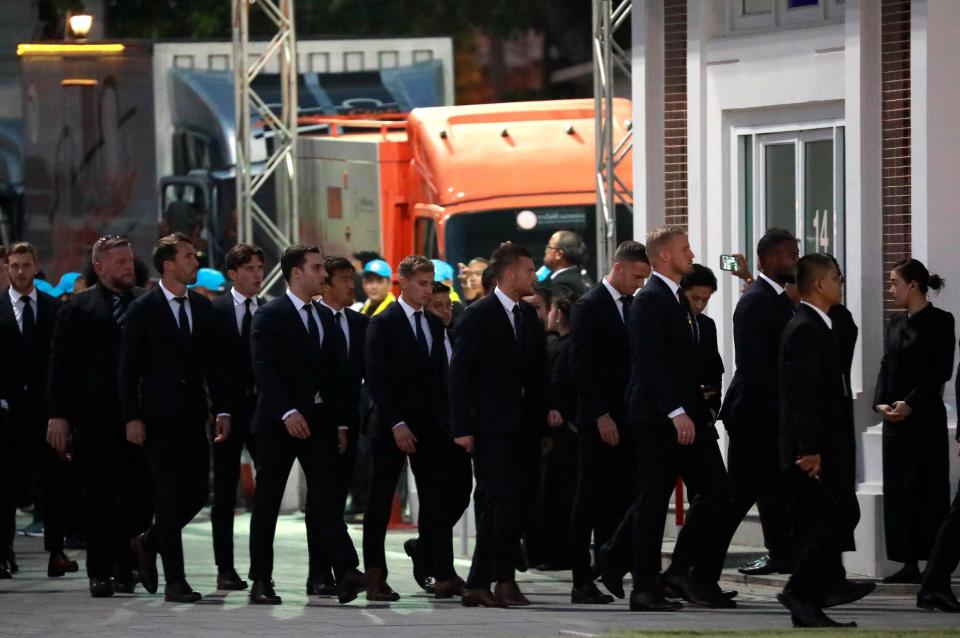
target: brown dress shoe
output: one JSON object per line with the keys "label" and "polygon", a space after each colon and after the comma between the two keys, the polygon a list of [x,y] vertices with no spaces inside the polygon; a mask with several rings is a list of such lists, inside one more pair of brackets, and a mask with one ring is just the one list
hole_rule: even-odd
{"label": "brown dress shoe", "polygon": [[477,607],[481,606],[486,607],[497,608],[502,606],[496,597],[488,589],[464,589],[462,597],[462,605],[466,607]]}
{"label": "brown dress shoe", "polygon": [[140,534],[131,541],[130,547],[137,560],[137,574],[142,585],[147,592],[153,594],[157,592],[159,581],[158,573],[156,563],[158,553],[149,551],[144,546],[144,534]]}
{"label": "brown dress shoe", "polygon": [[47,577],[59,577],[64,576],[68,572],[72,573],[78,571],[78,565],[76,561],[71,559],[61,552],[52,552],[49,556]]}
{"label": "brown dress shoe", "polygon": [[436,581],[433,586],[434,590],[435,599],[444,599],[451,598],[455,596],[463,596],[465,589],[465,583],[463,579],[456,575],[450,579],[441,581]]}
{"label": "brown dress shoe", "polygon": [[368,601],[375,602],[393,602],[399,600],[400,596],[387,584],[385,571],[381,568],[375,567],[369,569],[366,573],[366,597]]}
{"label": "brown dress shoe", "polygon": [[498,582],[494,589],[494,595],[502,607],[510,607],[527,606],[531,604],[521,591],[515,581]]}
{"label": "brown dress shoe", "polygon": [[356,598],[360,592],[367,589],[367,578],[365,574],[355,569],[346,572],[337,582],[337,596],[339,604],[345,604],[350,602]]}

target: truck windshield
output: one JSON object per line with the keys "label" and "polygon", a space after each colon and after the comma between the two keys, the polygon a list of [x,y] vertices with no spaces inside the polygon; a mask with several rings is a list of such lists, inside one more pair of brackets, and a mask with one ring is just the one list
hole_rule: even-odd
{"label": "truck windshield", "polygon": [[[492,252],[505,240],[520,244],[530,252],[537,267],[541,265],[545,247],[550,236],[558,230],[569,230],[575,232],[583,238],[588,247],[588,253],[586,267],[592,279],[596,280],[596,245],[595,204],[584,205],[530,208],[515,208],[466,213],[450,216],[445,225],[445,244],[447,261],[454,266],[460,263],[466,263],[476,257],[489,258]],[[633,221],[629,210],[622,206],[617,206],[617,243],[632,238]]]}

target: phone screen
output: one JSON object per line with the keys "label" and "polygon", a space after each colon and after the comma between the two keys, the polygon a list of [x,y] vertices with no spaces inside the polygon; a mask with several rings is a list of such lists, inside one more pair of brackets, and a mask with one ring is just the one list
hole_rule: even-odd
{"label": "phone screen", "polygon": [[730,271],[732,272],[738,270],[738,265],[737,260],[733,255],[721,254],[720,257],[720,266],[721,270]]}

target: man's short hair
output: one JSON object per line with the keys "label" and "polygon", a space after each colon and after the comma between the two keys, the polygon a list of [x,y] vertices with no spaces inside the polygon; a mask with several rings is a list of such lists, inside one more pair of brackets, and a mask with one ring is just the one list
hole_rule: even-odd
{"label": "man's short hair", "polygon": [[433,262],[424,256],[416,255],[410,255],[403,258],[399,264],[397,272],[398,276],[403,278],[408,279],[419,273],[429,273],[433,274],[435,270]]}
{"label": "man's short hair", "polygon": [[816,283],[824,278],[835,266],[835,261],[828,253],[813,253],[804,256],[798,261],[797,268],[797,285],[801,295],[807,294],[812,291]]}
{"label": "man's short hair", "polygon": [[490,293],[497,284],[497,271],[492,267],[486,267],[481,274],[481,285],[485,293]]}
{"label": "man's short hair", "polygon": [[760,259],[764,259],[768,255],[778,246],[783,243],[790,243],[796,247],[798,239],[790,231],[779,228],[770,228],[761,238],[757,245],[757,254]]}
{"label": "man's short hair", "polygon": [[544,302],[545,306],[549,308],[555,296],[552,289],[546,286],[542,285],[537,285],[534,290],[534,294],[542,298]]}
{"label": "man's short hair", "polygon": [[717,290],[718,284],[716,276],[710,268],[701,264],[693,264],[693,272],[683,277],[681,284],[681,290],[687,290],[694,287],[703,286],[710,288],[714,292]]}
{"label": "man's short hair", "polygon": [[527,249],[520,245],[508,241],[500,244],[498,248],[494,250],[491,256],[490,265],[487,270],[493,269],[493,273],[499,278],[504,269],[508,268],[524,258],[532,259],[532,257]]}
{"label": "man's short hair", "polygon": [[265,262],[265,252],[259,247],[251,244],[239,243],[229,249],[225,256],[225,266],[227,270],[236,270],[250,262],[253,258],[258,257],[263,262]]}
{"label": "man's short hair", "polygon": [[18,242],[12,243],[7,251],[7,260],[11,255],[20,254],[30,254],[36,263],[39,263],[38,255],[35,247],[29,242],[22,241]]}
{"label": "man's short hair", "polygon": [[673,238],[680,235],[686,236],[687,232],[684,227],[675,225],[665,225],[655,228],[647,234],[646,251],[648,255],[659,256],[659,252],[668,245]]}
{"label": "man's short hair", "polygon": [[575,232],[567,230],[561,230],[556,233],[557,238],[555,248],[559,250],[563,251],[565,259],[569,262],[578,266],[583,264],[587,257],[587,248],[585,243],[581,237]]}
{"label": "man's short hair", "polygon": [[152,261],[155,268],[159,274],[163,275],[163,263],[166,261],[174,261],[177,253],[177,244],[184,241],[192,246],[192,242],[188,236],[181,232],[175,232],[158,239],[154,247],[152,257]]}
{"label": "man's short hair", "polygon": [[432,293],[433,295],[440,294],[445,294],[449,295],[451,288],[442,282],[437,281],[433,282]]}
{"label": "man's short hair", "polygon": [[628,262],[632,263],[641,262],[650,265],[649,259],[644,244],[633,240],[626,240],[618,245],[613,256],[613,263],[619,263]]}
{"label": "man's short hair", "polygon": [[489,266],[491,261],[482,257],[475,257],[470,260],[467,265],[470,266],[477,264],[483,264]]}
{"label": "man's short hair", "polygon": [[131,247],[130,241],[125,237],[118,235],[111,235],[100,238],[93,244],[91,258],[94,263],[98,261],[101,254],[118,247]]}
{"label": "man's short hair", "polygon": [[302,268],[306,261],[306,254],[315,254],[320,255],[321,251],[317,245],[294,244],[285,249],[281,258],[281,269],[284,279],[289,283],[293,268]]}
{"label": "man's short hair", "polygon": [[324,261],[324,268],[327,273],[326,283],[328,284],[332,283],[333,278],[337,272],[347,270],[353,273],[357,272],[352,263],[348,259],[341,257],[327,257]]}
{"label": "man's short hair", "polygon": [[369,262],[378,259],[384,259],[377,251],[363,250],[352,253],[352,257],[360,262],[364,267]]}

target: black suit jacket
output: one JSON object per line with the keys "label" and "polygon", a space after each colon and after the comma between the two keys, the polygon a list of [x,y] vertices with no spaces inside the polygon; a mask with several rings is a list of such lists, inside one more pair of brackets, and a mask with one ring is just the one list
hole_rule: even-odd
{"label": "black suit jacket", "polygon": [[[354,430],[358,430],[361,423],[361,391],[366,375],[366,339],[370,318],[349,308],[344,308],[342,312],[347,323],[350,337],[347,360],[339,360],[340,366],[338,378],[344,411],[340,425],[346,425]],[[334,314],[329,308],[320,304],[316,304],[323,317],[325,323],[335,327]],[[334,348],[333,339],[325,339],[324,348]],[[334,351],[333,356],[337,356]]]}
{"label": "black suit jacket", "polygon": [[[254,377],[259,393],[256,409],[251,428],[254,433],[270,427],[283,427],[282,418],[287,411],[296,410],[306,417],[311,428],[324,427],[336,428],[346,424],[339,383],[340,364],[331,348],[322,347],[310,337],[298,311],[286,293],[260,308],[253,318],[251,341]],[[329,422],[322,424],[310,423],[309,415],[315,411],[315,397],[320,394]],[[317,313],[324,332],[324,345],[328,342],[332,326],[322,313]]]}
{"label": "black suit jacket", "polygon": [[448,435],[448,419],[444,329],[440,319],[424,310],[424,314],[432,339],[432,345],[428,357],[423,354],[402,306],[398,301],[371,320],[367,333],[366,357],[367,361],[367,382],[375,407],[371,436],[390,436],[393,425],[404,421],[419,441]]}
{"label": "black suit jacket", "polygon": [[574,305],[571,312],[570,359],[573,377],[577,392],[578,406],[576,419],[579,424],[595,424],[597,418],[608,413],[617,424],[622,424],[624,417],[624,399],[631,372],[630,346],[626,327],[617,307],[618,303],[601,282],[581,297]]}
{"label": "black suit jacket", "polygon": [[855,469],[854,427],[846,406],[848,387],[835,336],[815,310],[802,304],[796,315],[788,324],[783,335],[779,365],[780,403],[780,460],[782,469],[790,469],[799,456],[817,454],[822,456],[824,472],[829,472],[832,477],[842,477],[844,484],[853,482]]}
{"label": "black suit jacket", "polygon": [[580,267],[577,266],[561,272],[552,278],[548,278],[543,284],[555,294],[563,294],[569,297],[571,301],[575,301],[589,290],[593,284],[588,278],[580,272]]}
{"label": "black suit jacket", "polygon": [[[255,392],[250,345],[243,341],[237,321],[233,295],[230,291],[211,301],[214,344],[214,373],[209,381],[214,414],[225,413],[235,416],[249,414]],[[258,297],[258,308],[262,308],[264,300]]]}
{"label": "black suit jacket", "polygon": [[46,406],[48,367],[49,356],[56,315],[61,303],[51,296],[38,290],[35,312],[35,321],[31,344],[26,343],[18,327],[8,288],[0,294],[0,366],[0,398],[7,401],[11,418],[15,420],[35,420],[46,424],[47,411]]}
{"label": "black suit jacket", "polygon": [[448,381],[451,411],[452,432],[455,437],[480,434],[538,434],[546,428],[547,384],[548,379],[545,332],[532,305],[520,301],[523,323],[522,347],[518,344],[510,319],[496,294],[493,292],[468,306],[457,327]]}
{"label": "black suit jacket", "polygon": [[659,277],[653,275],[631,304],[628,328],[632,358],[632,373],[626,401],[626,419],[631,423],[642,425],[669,421],[668,414],[678,408],[683,408],[699,430],[709,425],[710,421],[699,387],[688,311]]}
{"label": "black suit jacket", "polygon": [[[99,284],[76,295],[63,304],[58,313],[52,341],[48,389],[49,418],[81,419],[93,426],[101,425],[98,421],[107,415],[119,416],[120,404],[118,372],[119,368],[121,329],[113,315],[112,292]],[[135,287],[124,294],[128,295],[131,303],[145,293],[144,289]]]}
{"label": "black suit jacket", "polygon": [[778,368],[779,348],[784,329],[794,314],[793,304],[785,297],[779,297],[770,284],[761,278],[749,286],[737,304],[733,319],[736,369],[719,415],[728,431],[744,428],[759,428],[774,437],[779,417],[779,399]]}
{"label": "black suit jacket", "polygon": [[139,418],[147,423],[206,423],[208,415],[206,380],[213,376],[212,306],[209,300],[192,290],[188,290],[192,319],[192,332],[189,340],[182,337],[169,303],[159,285],[131,303],[122,329],[119,362],[119,383],[122,414],[125,423]]}
{"label": "black suit jacket", "polygon": [[708,406],[715,415],[721,407],[721,397],[720,393],[724,368],[723,362],[718,349],[717,328],[712,318],[701,313],[696,318],[699,340],[695,345],[695,355],[698,381],[699,385],[715,390],[716,394],[706,401]]}

